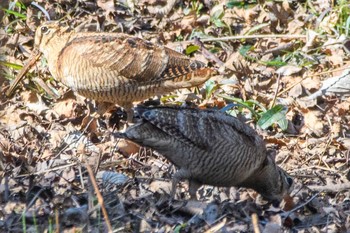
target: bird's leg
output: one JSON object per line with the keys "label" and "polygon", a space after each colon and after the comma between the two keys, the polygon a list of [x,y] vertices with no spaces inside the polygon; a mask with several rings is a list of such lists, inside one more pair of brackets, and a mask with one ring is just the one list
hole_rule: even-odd
{"label": "bird's leg", "polygon": [[127,124],[129,124],[133,123],[133,118],[134,112],[132,108],[132,107],[128,108],[124,108],[126,112],[127,116]]}
{"label": "bird's leg", "polygon": [[197,190],[201,187],[199,186],[203,185],[198,182],[192,179],[189,179],[189,189],[190,199],[193,200],[197,200],[197,195],[196,197]]}
{"label": "bird's leg", "polygon": [[184,179],[190,179],[191,175],[191,173],[187,170],[182,168],[176,172],[173,176],[172,181],[172,187],[170,195],[172,201],[175,197],[176,191],[176,187],[179,182]]}
{"label": "bird's leg", "polygon": [[133,104],[129,102],[125,103],[121,103],[119,104],[125,111],[127,115],[127,120],[122,129],[121,132],[126,132],[124,131],[128,128],[127,127],[133,124],[133,119],[134,113],[133,108]]}
{"label": "bird's leg", "polygon": [[115,104],[107,102],[96,102],[96,114],[98,114],[98,118],[99,117],[103,115],[112,109],[115,105]]}
{"label": "bird's leg", "polygon": [[88,128],[92,131],[98,127],[98,119],[107,112],[114,107],[114,104],[105,102],[97,102],[96,100],[93,107],[91,103],[88,99],[87,107],[88,109],[88,114],[85,116],[81,124],[81,129],[88,129]]}

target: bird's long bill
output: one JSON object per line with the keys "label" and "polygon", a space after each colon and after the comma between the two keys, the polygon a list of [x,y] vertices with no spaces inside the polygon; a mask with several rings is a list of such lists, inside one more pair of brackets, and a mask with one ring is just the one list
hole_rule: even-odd
{"label": "bird's long bill", "polygon": [[22,69],[20,73],[19,72],[16,78],[13,82],[9,89],[6,92],[6,96],[10,97],[13,93],[19,82],[23,79],[25,75],[28,71],[36,62],[40,57],[41,55],[39,52],[35,51],[34,51],[30,58],[28,62]]}

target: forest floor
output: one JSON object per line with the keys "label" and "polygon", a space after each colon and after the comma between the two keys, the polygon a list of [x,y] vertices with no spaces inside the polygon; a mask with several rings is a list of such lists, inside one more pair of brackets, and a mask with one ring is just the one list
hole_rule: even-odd
{"label": "forest floor", "polygon": [[[350,232],[350,171],[349,167],[350,131],[350,91],[348,36],[350,27],[350,6],[348,1],[253,1],[215,0],[191,1],[131,0],[37,1],[34,5],[29,1],[1,1],[0,18],[0,232],[106,232],[110,224],[114,232]],[[295,182],[291,197],[276,207],[264,201],[252,190],[232,187],[228,189],[203,186],[198,193],[198,201],[189,201],[186,181],[178,187],[176,199],[170,202],[169,189],[175,169],[165,158],[150,150],[113,137],[113,133],[123,128],[125,115],[119,107],[83,128],[82,124],[90,110],[91,101],[74,95],[71,91],[53,79],[43,58],[29,71],[11,99],[4,94],[14,78],[28,60],[33,49],[35,28],[46,20],[46,15],[80,31],[92,31],[125,32],[171,48],[208,64],[219,72],[201,87],[176,91],[166,96],[155,96],[149,103],[188,105],[201,108],[227,109],[229,113],[244,119],[261,134],[269,147],[277,151],[276,162],[292,176]],[[60,98],[55,97],[42,89],[42,81]],[[98,182],[95,187],[88,172],[90,166]],[[108,220],[101,209],[101,199],[108,214]],[[99,198],[96,189],[103,195]]]}

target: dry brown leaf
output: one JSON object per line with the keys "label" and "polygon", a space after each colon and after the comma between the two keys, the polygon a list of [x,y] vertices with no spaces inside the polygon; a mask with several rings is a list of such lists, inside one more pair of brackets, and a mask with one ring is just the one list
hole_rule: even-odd
{"label": "dry brown leaf", "polygon": [[61,175],[61,179],[59,183],[59,184],[63,185],[67,183],[67,182],[71,182],[75,180],[76,178],[75,172],[74,169],[70,168],[65,168],[67,169],[64,169]]}
{"label": "dry brown leaf", "polygon": [[193,200],[189,200],[184,206],[183,203],[179,203],[178,206],[176,205],[173,206],[176,207],[180,207],[183,212],[193,215],[198,215],[203,214],[204,209],[207,208],[208,205],[209,204],[198,201]]}
{"label": "dry brown leaf", "polygon": [[295,66],[291,65],[288,65],[284,66],[276,70],[276,73],[280,75],[287,76],[294,75],[298,73],[302,70],[302,67]]}
{"label": "dry brown leaf", "polygon": [[210,16],[206,14],[205,14],[201,15],[201,16],[197,18],[196,23],[200,25],[203,25],[204,26],[209,24],[210,20]]}
{"label": "dry brown leaf", "polygon": [[339,13],[336,11],[331,11],[329,15],[325,16],[319,25],[320,29],[321,29],[327,33],[331,35],[335,32],[333,31],[336,26],[337,23],[339,19]]}
{"label": "dry brown leaf", "polygon": [[278,27],[282,26],[287,25],[289,17],[291,17],[294,12],[290,10],[288,2],[284,1],[282,5],[281,4],[277,4],[274,2],[269,2],[265,3],[266,6],[270,13],[269,15],[272,25],[271,23],[272,28],[274,25],[278,26],[271,29],[275,30],[274,29],[278,31],[281,29]]}
{"label": "dry brown leaf", "polygon": [[283,231],[281,225],[274,223],[268,222],[265,227],[263,231],[261,232],[264,233],[282,233]]}
{"label": "dry brown leaf", "polygon": [[301,96],[303,93],[303,89],[301,84],[300,83],[296,85],[291,89],[289,90],[288,95],[289,96],[295,98]]}
{"label": "dry brown leaf", "polygon": [[29,109],[39,114],[46,110],[50,110],[49,109],[46,105],[42,99],[42,97],[36,93],[31,91],[23,91],[22,93],[21,91],[21,96],[28,109]]}
{"label": "dry brown leaf", "polygon": [[107,16],[111,14],[109,13],[114,13],[115,11],[115,5],[114,0],[97,0],[96,2],[98,6],[102,8],[102,9],[107,12],[106,13]]}
{"label": "dry brown leaf", "polygon": [[321,83],[320,78],[317,76],[315,76],[311,78],[306,78],[306,79],[302,81],[302,86],[309,91],[312,92],[320,88],[322,84]]}
{"label": "dry brown leaf", "polygon": [[313,48],[316,45],[317,39],[319,35],[318,33],[312,30],[308,30],[306,36],[307,34],[307,39],[306,43],[302,49],[303,52],[308,52],[308,50]]}
{"label": "dry brown leaf", "polygon": [[343,101],[336,105],[337,114],[339,114],[339,116],[344,116],[348,114],[349,114],[350,110],[350,98],[347,98],[349,99]]}
{"label": "dry brown leaf", "polygon": [[149,188],[150,191],[155,192],[166,194],[170,194],[172,185],[171,186],[171,182],[164,181],[160,181],[156,180],[150,183]]}
{"label": "dry brown leaf", "polygon": [[344,62],[343,57],[344,59],[344,54],[343,50],[338,50],[334,51],[334,50],[329,52],[330,56],[328,56],[326,57],[327,61],[335,67],[343,65]]}
{"label": "dry brown leaf", "polygon": [[[289,34],[303,34],[303,28],[305,24],[305,22],[301,20],[300,20],[298,16],[296,19],[295,17],[292,21],[291,20],[288,24],[287,30]],[[300,17],[302,19],[304,17]]]}
{"label": "dry brown leaf", "polygon": [[194,12],[190,14],[189,14],[182,18],[182,19],[180,23],[181,27],[181,31],[185,33],[187,32],[191,32],[193,30],[193,26],[196,21],[196,16]]}
{"label": "dry brown leaf", "polygon": [[69,119],[76,117],[75,110],[77,106],[76,100],[74,99],[64,99],[64,100],[56,102],[52,109],[53,110],[58,114],[60,118],[64,118]]}
{"label": "dry brown leaf", "polygon": [[127,156],[138,153],[140,149],[140,146],[130,141],[128,141],[124,139],[119,139],[116,146],[117,146],[121,153],[122,153]]}
{"label": "dry brown leaf", "polygon": [[303,128],[302,126],[301,132],[303,132],[312,135],[310,134],[314,134],[318,136],[319,137],[323,136],[324,132],[324,128],[325,124],[321,118],[322,117],[320,113],[321,112],[310,110],[304,114],[304,122],[305,124]]}

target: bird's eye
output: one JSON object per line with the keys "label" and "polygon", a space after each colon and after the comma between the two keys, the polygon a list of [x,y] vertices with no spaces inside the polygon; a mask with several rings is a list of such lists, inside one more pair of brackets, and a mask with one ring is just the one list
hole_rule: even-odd
{"label": "bird's eye", "polygon": [[42,33],[46,34],[49,30],[48,31],[48,27],[44,26],[42,27],[41,28]]}
{"label": "bird's eye", "polygon": [[293,185],[293,179],[290,177],[286,177],[286,180],[290,187],[291,186]]}

